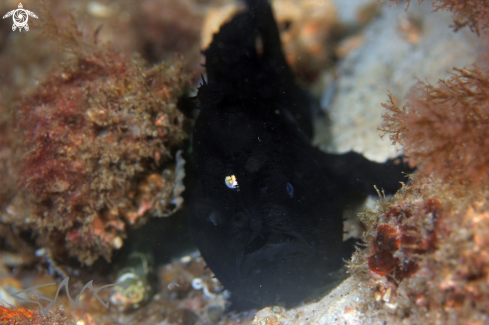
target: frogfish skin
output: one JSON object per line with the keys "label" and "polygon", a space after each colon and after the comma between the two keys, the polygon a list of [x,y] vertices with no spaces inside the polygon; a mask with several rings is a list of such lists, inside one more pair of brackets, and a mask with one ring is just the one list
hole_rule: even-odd
{"label": "frogfish skin", "polygon": [[247,0],[247,10],[238,14],[221,28],[205,51],[207,79],[199,88],[197,97],[200,103],[200,112],[193,132],[193,158],[199,182],[191,204],[190,225],[191,233],[205,261],[226,289],[231,292],[232,309],[238,310],[275,304],[294,305],[308,298],[314,290],[330,281],[327,274],[342,267],[346,243],[342,242],[343,228],[342,211],[350,201],[376,193],[373,184],[387,193],[394,193],[400,186],[403,171],[410,171],[406,165],[388,161],[382,164],[372,162],[353,152],[339,155],[324,153],[311,144],[312,128],[311,98],[298,84],[283,55],[277,26],[268,0]]}

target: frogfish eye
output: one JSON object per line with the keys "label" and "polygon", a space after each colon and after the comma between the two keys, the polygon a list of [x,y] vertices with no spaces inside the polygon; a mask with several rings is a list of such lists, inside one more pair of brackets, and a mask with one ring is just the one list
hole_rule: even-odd
{"label": "frogfish eye", "polygon": [[230,175],[232,176],[226,176],[225,179],[225,183],[228,188],[234,189],[239,187],[238,184],[237,180],[235,175]]}
{"label": "frogfish eye", "polygon": [[294,194],[294,190],[293,186],[289,183],[286,184],[286,189],[288,194],[290,198],[293,198]]}

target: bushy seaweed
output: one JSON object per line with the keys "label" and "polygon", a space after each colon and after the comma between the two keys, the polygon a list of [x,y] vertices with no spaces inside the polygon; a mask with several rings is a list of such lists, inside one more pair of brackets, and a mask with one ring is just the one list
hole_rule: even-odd
{"label": "bushy seaweed", "polygon": [[[172,169],[173,155],[184,138],[182,113],[175,107],[189,77],[183,73],[183,60],[177,57],[173,63],[164,62],[151,68],[137,56],[126,55],[106,44],[97,44],[95,40],[84,38],[72,16],[67,25],[58,25],[45,9],[39,27],[55,41],[57,49],[69,54],[68,58],[59,64],[31,91],[24,93],[21,100],[11,105],[8,111],[14,112],[9,122],[17,127],[4,129],[0,120],[0,132],[7,134],[12,141],[6,143],[0,142],[0,153],[8,154],[5,159],[0,159],[0,165],[13,166],[8,171],[15,176],[18,192],[13,199],[0,191],[0,198],[4,197],[0,216],[3,224],[30,232],[49,257],[73,256],[90,265],[100,256],[110,259],[112,250],[122,246],[126,225],[143,223],[149,212],[155,215],[168,215],[173,209],[175,176]],[[15,131],[16,139],[11,138]]]}
{"label": "bushy seaweed", "polygon": [[[489,275],[489,259],[486,253],[489,243],[486,239],[489,225],[489,145],[489,73],[487,58],[483,57],[470,68],[454,68],[450,77],[435,84],[418,81],[406,96],[406,103],[402,108],[391,94],[384,106],[387,111],[383,116],[384,123],[380,129],[394,144],[399,143],[404,146],[404,153],[412,166],[417,166],[418,171],[388,205],[383,204],[378,213],[370,212],[365,236],[368,249],[355,253],[355,259],[350,265],[351,272],[362,276],[369,275],[369,279],[377,284],[375,297],[380,297],[376,301],[387,306],[390,314],[393,310],[400,323],[413,324],[481,324],[487,321],[486,316],[489,311],[489,288],[487,280]],[[455,29],[468,25],[475,33],[484,32],[488,25],[486,1],[434,0],[435,10],[446,9],[454,12]]]}
{"label": "bushy seaweed", "polygon": [[428,175],[433,173],[445,179],[460,180],[489,183],[489,70],[476,66],[471,69],[461,69],[455,68],[452,77],[446,80],[440,80],[436,86],[420,81],[413,87],[407,96],[407,104],[401,108],[396,104],[394,98],[389,95],[389,101],[383,105],[388,111],[383,117],[384,121],[381,130],[388,134],[393,143],[402,143],[405,153],[412,165],[417,165],[421,173]]}

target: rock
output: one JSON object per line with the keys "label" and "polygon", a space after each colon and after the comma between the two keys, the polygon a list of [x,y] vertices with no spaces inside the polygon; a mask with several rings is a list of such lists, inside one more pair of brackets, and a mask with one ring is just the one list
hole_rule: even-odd
{"label": "rock", "polygon": [[[377,130],[381,123],[381,114],[386,110],[380,105],[387,100],[388,90],[397,98],[403,98],[412,85],[416,82],[416,78],[433,82],[448,76],[448,71],[454,66],[460,67],[472,64],[479,54],[478,45],[479,40],[476,34],[467,29],[455,32],[448,27],[452,22],[451,14],[443,11],[432,12],[433,7],[429,1],[420,5],[413,1],[407,13],[404,6],[383,6],[380,17],[365,28],[363,35],[363,46],[350,52],[339,66],[337,73],[336,92],[329,105],[322,108],[329,113],[331,127],[325,131],[323,124],[314,142],[327,152],[343,153],[352,150],[362,153],[369,159],[380,162],[398,155],[400,148],[392,146],[389,140],[380,138],[381,133]],[[324,89],[324,95],[330,96],[331,88]]]}

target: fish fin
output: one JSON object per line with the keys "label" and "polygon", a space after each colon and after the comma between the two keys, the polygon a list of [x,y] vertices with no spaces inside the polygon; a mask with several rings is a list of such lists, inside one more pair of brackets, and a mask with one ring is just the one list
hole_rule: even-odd
{"label": "fish fin", "polygon": [[[232,20],[221,27],[218,33],[214,35],[212,42],[204,52],[206,59],[206,68],[210,89],[221,88],[229,97],[233,94],[243,94],[242,96],[250,95],[253,87],[252,81],[259,70],[257,56],[254,41],[254,30],[252,21],[247,13],[242,13],[235,16]],[[199,90],[199,98],[201,93]]]}
{"label": "fish fin", "polygon": [[386,194],[394,194],[397,190],[401,188],[401,182],[409,180],[406,174],[413,173],[414,169],[409,167],[407,163],[403,162],[401,158],[390,159],[383,163],[379,163],[368,160],[360,154],[352,152],[338,155],[325,153],[322,161],[326,173],[338,183],[345,194],[356,192],[361,192],[365,194],[377,196],[377,191],[375,187]]}
{"label": "fish fin", "polygon": [[198,99],[200,103],[200,108],[215,107],[223,98],[223,91],[220,87],[211,85],[210,83],[205,80],[202,75],[202,81],[198,89],[197,97],[196,95],[194,99]]}

